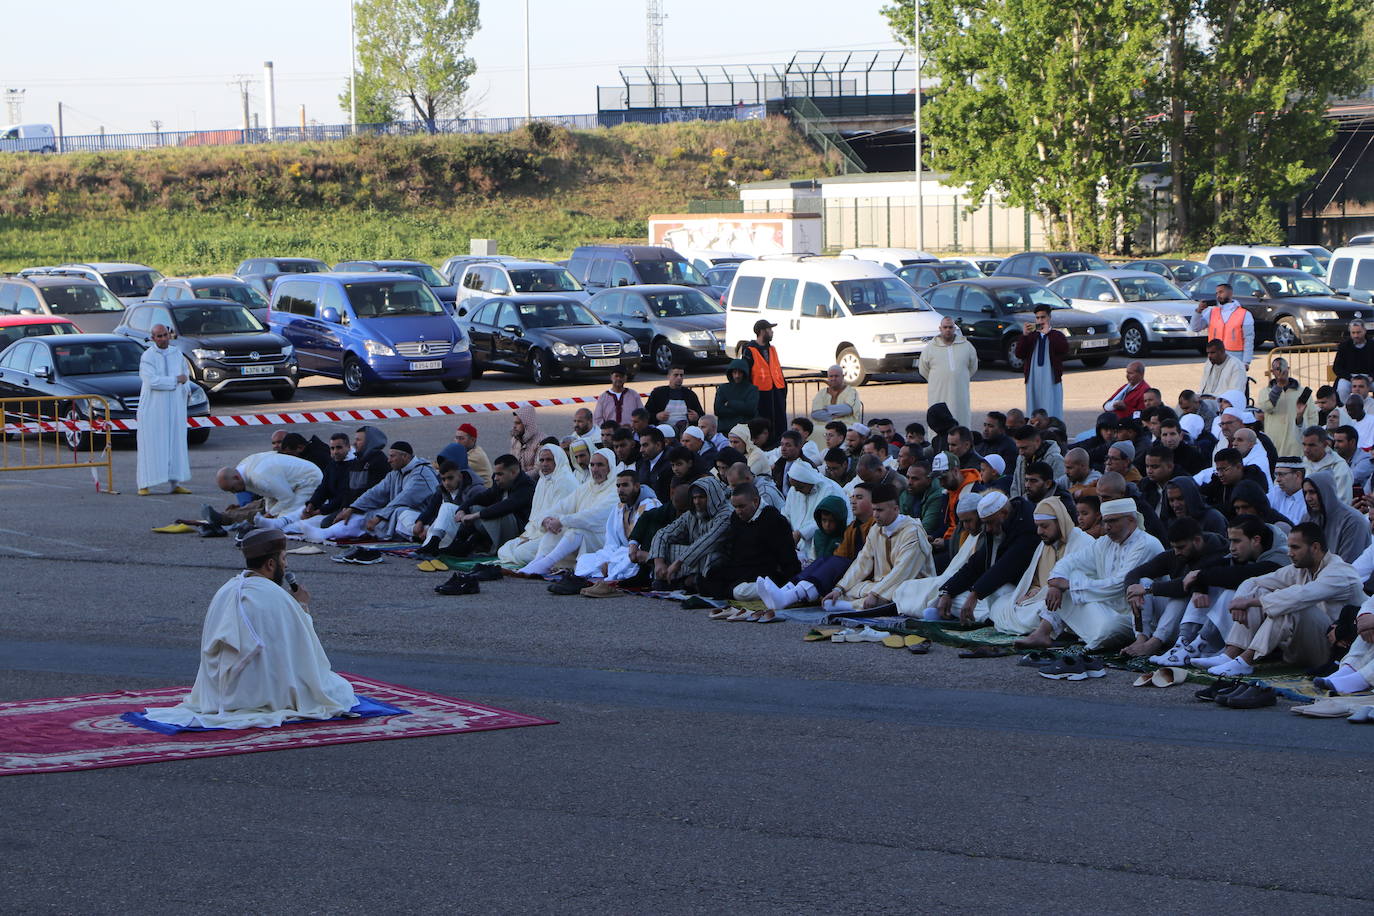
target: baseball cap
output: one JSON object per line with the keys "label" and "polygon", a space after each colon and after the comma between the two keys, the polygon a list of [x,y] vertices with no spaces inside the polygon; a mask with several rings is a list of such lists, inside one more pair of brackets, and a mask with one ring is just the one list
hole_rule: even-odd
{"label": "baseball cap", "polygon": [[764,319],[757,320],[752,328],[755,334],[766,328],[776,327],[777,325]]}

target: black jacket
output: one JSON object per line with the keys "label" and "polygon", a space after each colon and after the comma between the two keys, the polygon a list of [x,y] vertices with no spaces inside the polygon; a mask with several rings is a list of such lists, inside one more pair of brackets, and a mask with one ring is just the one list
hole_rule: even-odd
{"label": "black jacket", "polygon": [[478,508],[478,515],[485,520],[497,519],[509,515],[514,515],[521,529],[528,522],[535,490],[535,482],[522,471],[514,478],[509,487],[504,489],[495,486],[478,491],[468,502],[467,508]]}
{"label": "black jacket", "polygon": [[1018,497],[1010,501],[1011,512],[1003,524],[1002,535],[995,545],[992,539],[984,538],[962,568],[947,580],[941,588],[941,592],[951,595],[958,595],[971,590],[981,598],[985,598],[1002,586],[1016,584],[1024,573],[1036,548],[1040,542],[1036,532],[1032,509],[1026,500]]}
{"label": "black jacket", "polygon": [[670,503],[671,485],[673,474],[671,464],[668,459],[666,452],[661,452],[658,457],[657,464],[650,468],[650,458],[641,456],[636,463],[635,469],[637,478],[641,486],[649,486],[658,497],[661,503],[666,504]]}
{"label": "black jacket", "polygon": [[[1224,486],[1218,477],[1214,477],[1198,489],[1203,499],[1209,506],[1226,512],[1234,498],[1234,486]],[[1270,483],[1262,471],[1254,465],[1246,464],[1243,468],[1243,475],[1242,482],[1250,481],[1258,485],[1263,492],[1267,493]]]}
{"label": "black jacket", "polygon": [[337,512],[347,506],[364,491],[354,491],[349,485],[349,461],[330,461],[322,469],[323,476],[321,482],[308,500],[310,506],[323,515],[329,515]]}
{"label": "black jacket", "polygon": [[732,589],[734,585],[744,582],[751,582],[764,575],[781,586],[801,571],[792,537],[792,530],[787,520],[773,507],[764,505],[755,519],[746,522],[733,513],[721,541],[721,554],[724,560],[716,569],[722,581],[721,585]]}
{"label": "black jacket", "polygon": [[668,385],[662,385],[653,389],[648,398],[645,407],[655,423],[659,422],[657,418],[658,413],[667,409],[668,403],[673,400],[679,400],[684,401],[687,409],[696,412],[699,417],[705,412],[694,390],[685,386],[675,389]]}
{"label": "black jacket", "polygon": [[1222,537],[1210,532],[1204,532],[1202,553],[1194,561],[1186,562],[1171,548],[1167,548],[1151,559],[1129,571],[1124,580],[1127,587],[1138,583],[1143,578],[1153,579],[1151,591],[1153,595],[1171,598],[1182,598],[1187,596],[1183,586],[1183,580],[1188,573],[1209,568],[1224,562],[1229,549],[1227,542]]}

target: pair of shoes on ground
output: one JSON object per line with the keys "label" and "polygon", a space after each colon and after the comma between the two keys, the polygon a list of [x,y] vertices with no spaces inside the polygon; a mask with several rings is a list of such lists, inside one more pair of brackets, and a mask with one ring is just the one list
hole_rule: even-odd
{"label": "pair of shoes on ground", "polygon": [[772,610],[752,610],[728,606],[715,610],[708,615],[708,619],[730,622],[775,623],[784,621]]}
{"label": "pair of shoes on ground", "polygon": [[470,574],[464,573],[454,573],[449,579],[434,588],[435,592],[442,595],[456,596],[478,594],[480,593],[480,586],[478,580]]}
{"label": "pair of shoes on ground", "polygon": [[1232,657],[1222,653],[1213,656],[1195,657],[1190,658],[1188,664],[1192,667],[1202,669],[1213,675],[1220,677],[1233,678],[1249,676],[1255,672],[1253,666],[1243,660],[1238,656]]}
{"label": "pair of shoes on ground", "polygon": [[1275,705],[1277,701],[1277,691],[1273,688],[1254,683],[1232,679],[1222,679],[1195,693],[1195,697],[1200,700],[1214,702],[1219,706],[1240,709],[1260,708]]}
{"label": "pair of shoes on ground", "polygon": [[[180,485],[176,485],[167,492],[167,495],[190,495],[192,491]],[[138,496],[147,496],[152,495],[152,491],[148,488],[139,488],[137,492]]]}
{"label": "pair of shoes on ground", "polygon": [[582,590],[593,585],[589,579],[569,573],[558,581],[549,585],[547,590],[554,595],[569,596],[579,594]]}
{"label": "pair of shoes on ground", "polygon": [[363,547],[357,547],[343,554],[334,555],[331,559],[335,562],[357,565],[374,565],[384,562],[385,557],[380,551]]}
{"label": "pair of shoes on ground", "polygon": [[1049,679],[1079,681],[1087,679],[1104,677],[1106,673],[1105,666],[1101,660],[1084,655],[1063,655],[1053,662],[1039,668],[1038,672],[1039,676]]}
{"label": "pair of shoes on ground", "polygon": [[1152,686],[1162,688],[1177,686],[1187,681],[1190,672],[1185,668],[1177,666],[1160,667],[1154,671],[1140,674],[1131,686],[1138,687]]}
{"label": "pair of shoes on ground", "polygon": [[1352,723],[1363,724],[1374,724],[1374,697],[1366,696],[1356,697],[1330,697],[1317,700],[1313,703],[1291,707],[1292,712],[1299,715],[1316,718],[1345,718]]}
{"label": "pair of shoes on ground", "polygon": [[830,638],[832,642],[872,642],[881,643],[892,634],[865,625],[857,628],[847,627],[834,634]]}

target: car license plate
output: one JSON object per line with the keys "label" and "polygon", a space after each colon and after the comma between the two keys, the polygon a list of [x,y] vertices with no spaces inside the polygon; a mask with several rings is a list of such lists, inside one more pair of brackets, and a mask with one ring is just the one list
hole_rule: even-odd
{"label": "car license plate", "polygon": [[245,366],[241,368],[241,375],[269,375],[273,373],[275,367],[268,365],[262,366]]}
{"label": "car license plate", "polygon": [[409,362],[409,371],[418,371],[442,369],[443,365],[443,360],[431,360],[427,361]]}
{"label": "car license plate", "polygon": [[590,361],[590,366],[596,368],[618,366],[621,361],[619,358],[592,358]]}
{"label": "car license plate", "polygon": [[1086,340],[1081,343],[1081,348],[1084,349],[1105,347],[1109,345],[1110,341],[1107,339],[1097,339],[1095,340]]}

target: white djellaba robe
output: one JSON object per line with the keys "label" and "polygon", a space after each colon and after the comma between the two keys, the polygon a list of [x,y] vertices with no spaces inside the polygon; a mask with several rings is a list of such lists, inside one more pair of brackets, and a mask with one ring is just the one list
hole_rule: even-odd
{"label": "white djellaba robe", "polygon": [[[545,532],[539,542],[536,560],[554,554],[561,565],[570,567],[576,564],[566,560],[571,547],[577,556],[599,550],[603,545],[607,517],[613,513],[618,501],[615,480],[609,473],[606,479],[598,483],[590,476],[563,499],[550,515],[560,522],[562,529],[558,534]],[[602,455],[610,469],[615,463],[615,455],[608,449],[598,449],[596,453]]]}
{"label": "white djellaba robe", "polygon": [[[1038,626],[1045,610],[1043,584],[1033,583],[1042,556],[1047,551],[1053,551],[1055,547],[1042,542],[1032,556],[1029,566],[1015,587],[1005,594],[996,593],[988,599],[989,620],[999,632],[1023,635],[1033,632]],[[1096,540],[1081,528],[1071,527],[1062,559],[1091,547]],[[1037,588],[1036,594],[1027,595],[1033,585]]]}
{"label": "white djellaba robe", "polygon": [[280,517],[303,508],[322,480],[322,471],[311,462],[297,457],[269,451],[251,454],[240,461],[236,468],[248,492],[255,493],[263,498],[262,514],[271,517]]}
{"label": "white djellaba robe", "polygon": [[[585,578],[617,581],[633,577],[640,568],[629,557],[629,535],[644,512],[662,506],[651,488],[641,485],[639,501],[633,506],[627,506],[618,500],[616,509],[607,517],[603,544],[598,550],[585,553],[577,558],[574,570],[575,574]],[[649,545],[641,545],[642,550]]]}
{"label": "white djellaba robe", "polygon": [[[977,548],[982,534],[967,537],[944,571],[937,576],[911,579],[898,586],[893,597],[899,615],[908,617],[921,618],[924,611],[934,605],[941,586],[964,566]],[[960,605],[956,601],[951,611],[957,615]]]}
{"label": "white djellaba robe", "polygon": [[288,591],[267,578],[245,571],[223,585],[212,599],[203,624],[199,672],[189,697],[175,707],[146,709],[147,718],[176,726],[232,729],[276,727],[293,719],[330,719],[345,713],[359,703],[351,685],[333,671],[308,615]]}
{"label": "white djellaba robe", "polygon": [[172,347],[160,348],[155,345],[144,351],[140,360],[139,372],[142,382],[136,416],[137,425],[137,485],[141,490],[167,482],[177,483],[191,480],[187,440],[187,405],[193,381],[177,384],[176,377],[187,373],[184,359],[180,351]]}
{"label": "white djellaba robe", "polygon": [[537,481],[527,524],[520,534],[500,546],[497,555],[501,563],[521,567],[534,560],[537,555],[540,542],[544,535],[541,525],[544,518],[554,514],[561,501],[576,488],[577,482],[570,467],[567,455],[561,448],[549,445],[540,446],[539,452],[547,452],[552,456],[555,466],[553,472],[547,475],[541,474]]}
{"label": "white djellaba robe", "polygon": [[1124,581],[1127,572],[1162,552],[1164,548],[1157,539],[1145,532],[1137,517],[1137,528],[1121,545],[1105,535],[1096,539],[1090,548],[1068,553],[1055,564],[1050,578],[1064,578],[1070,583],[1057,612],[1044,611],[1044,618],[1054,624],[1056,634],[1067,624],[1090,650],[1130,642],[1134,635],[1134,620],[1126,602]]}
{"label": "white djellaba robe", "polygon": [[918,369],[929,385],[927,404],[945,403],[956,421],[966,427],[971,427],[970,386],[972,378],[978,369],[978,360],[974,346],[960,334],[956,333],[954,340],[947,344],[937,335],[924,348],[918,361]]}

